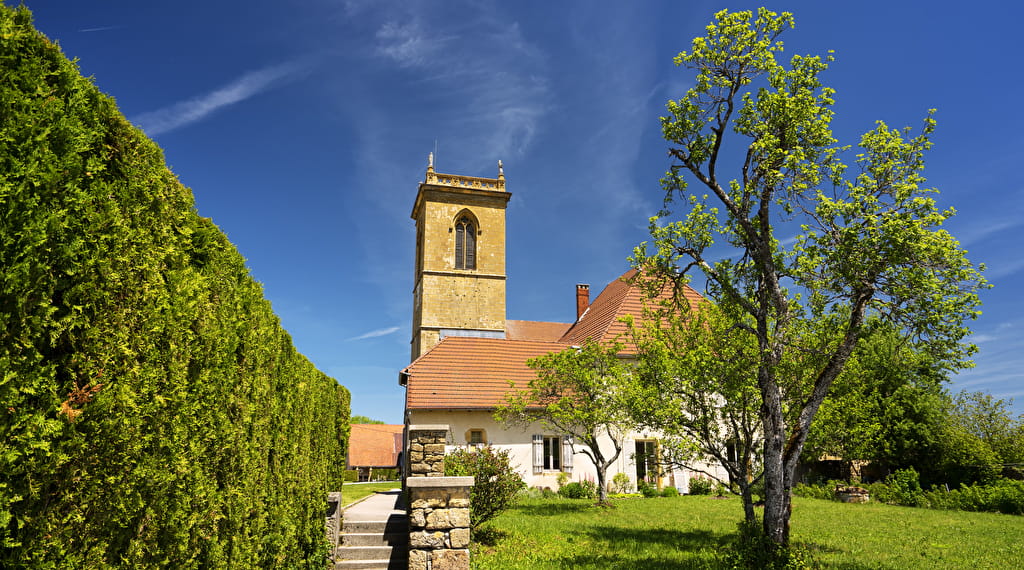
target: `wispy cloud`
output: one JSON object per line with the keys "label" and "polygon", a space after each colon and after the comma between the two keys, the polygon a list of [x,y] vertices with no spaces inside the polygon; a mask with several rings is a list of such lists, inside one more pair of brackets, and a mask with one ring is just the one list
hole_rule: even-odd
{"label": "wispy cloud", "polygon": [[400,330],[400,326],[394,326],[381,329],[378,329],[347,339],[347,341],[355,341],[384,336],[392,334]]}
{"label": "wispy cloud", "polygon": [[451,37],[431,35],[422,30],[422,25],[418,19],[400,23],[392,21],[384,23],[376,33],[378,54],[392,60],[403,67],[419,67],[429,64],[442,49],[444,44],[451,40]]}
{"label": "wispy cloud", "polygon": [[99,26],[101,27],[96,27],[79,29],[78,32],[83,33],[88,33],[106,31],[114,30],[122,28],[121,26]]}
{"label": "wispy cloud", "polygon": [[985,221],[972,224],[967,227],[957,231],[954,235],[959,239],[962,245],[967,246],[980,242],[996,234],[1013,230],[1024,224],[1021,220],[1017,219],[1009,220],[995,221],[986,219]]}
{"label": "wispy cloud", "polygon": [[166,133],[199,121],[224,108],[239,103],[286,81],[296,77],[309,68],[309,62],[299,60],[272,66],[249,72],[228,84],[209,93],[156,110],[136,116],[132,120],[151,136]]}
{"label": "wispy cloud", "polygon": [[525,39],[518,25],[503,19],[482,7],[468,18],[470,25],[455,25],[431,11],[390,11],[375,32],[373,50],[377,57],[410,73],[407,80],[423,93],[444,94],[444,100],[429,110],[437,118],[434,135],[456,156],[477,156],[489,163],[501,158],[506,160],[524,155],[528,151],[542,121],[551,108],[550,95],[543,54]]}
{"label": "wispy cloud", "polygon": [[1024,269],[1024,259],[1019,259],[1012,261],[1008,261],[997,263],[989,263],[984,274],[989,281],[994,281],[1014,274]]}

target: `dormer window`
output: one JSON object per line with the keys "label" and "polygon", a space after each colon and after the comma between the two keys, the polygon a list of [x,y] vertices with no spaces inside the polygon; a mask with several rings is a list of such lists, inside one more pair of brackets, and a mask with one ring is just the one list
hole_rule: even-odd
{"label": "dormer window", "polygon": [[476,227],[472,219],[467,215],[462,215],[457,220],[455,226],[455,269],[476,269]]}

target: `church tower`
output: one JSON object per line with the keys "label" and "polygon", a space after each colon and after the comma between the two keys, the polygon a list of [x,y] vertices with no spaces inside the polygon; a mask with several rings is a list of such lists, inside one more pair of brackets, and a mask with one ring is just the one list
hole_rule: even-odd
{"label": "church tower", "polygon": [[504,338],[506,322],[505,213],[510,194],[506,192],[502,163],[498,162],[498,177],[494,179],[435,173],[431,152],[424,182],[420,183],[411,216],[416,225],[413,325],[410,356],[415,360],[447,336],[467,336]]}

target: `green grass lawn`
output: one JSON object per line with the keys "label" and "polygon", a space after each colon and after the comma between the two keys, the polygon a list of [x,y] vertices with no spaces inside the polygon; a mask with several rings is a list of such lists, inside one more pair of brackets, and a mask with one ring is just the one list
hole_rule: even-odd
{"label": "green grass lawn", "polygon": [[342,492],[342,507],[345,507],[363,498],[373,494],[379,491],[386,491],[402,487],[400,481],[392,481],[390,482],[356,483],[347,482],[343,485]]}
{"label": "green grass lawn", "polygon": [[[496,535],[492,545],[478,542],[473,546],[473,568],[496,568],[719,568],[735,536],[742,514],[739,498],[718,499],[689,497],[617,500],[615,509],[599,509],[586,500],[525,500],[490,523],[480,535],[481,540]],[[876,504],[847,504],[795,497],[792,521],[792,540],[809,549],[814,566],[849,570],[925,568],[1024,568],[1024,517],[998,514],[927,510]]]}

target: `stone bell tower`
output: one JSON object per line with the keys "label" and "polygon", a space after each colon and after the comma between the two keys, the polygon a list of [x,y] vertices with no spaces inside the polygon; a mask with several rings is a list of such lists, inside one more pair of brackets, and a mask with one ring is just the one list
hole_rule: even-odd
{"label": "stone bell tower", "polygon": [[498,177],[494,179],[436,173],[431,152],[424,181],[420,184],[411,215],[416,224],[416,242],[411,356],[414,361],[446,336],[468,336],[504,338],[506,322],[505,211],[511,194],[506,191],[502,163],[498,161]]}

